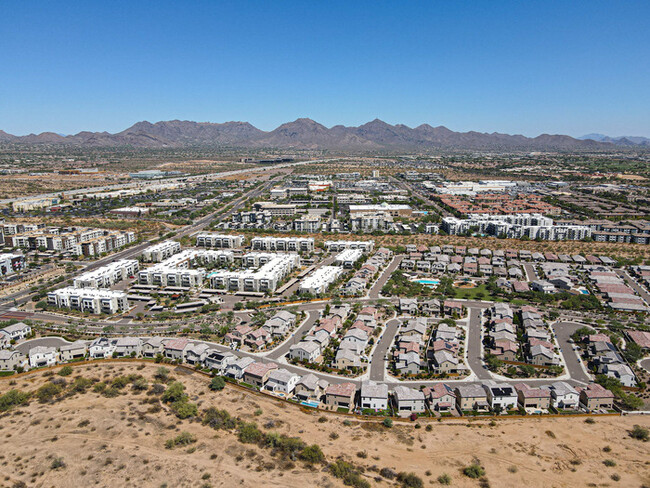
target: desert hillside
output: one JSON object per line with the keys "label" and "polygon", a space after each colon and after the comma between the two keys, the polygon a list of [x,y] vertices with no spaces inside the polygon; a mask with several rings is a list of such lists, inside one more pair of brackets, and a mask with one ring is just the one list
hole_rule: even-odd
{"label": "desert hillside", "polygon": [[[396,422],[391,428],[376,422],[360,422],[332,414],[314,413],[227,385],[222,391],[211,391],[209,378],[180,368],[161,372],[158,365],[133,362],[114,362],[72,366],[72,372],[57,370],[0,379],[0,485],[10,487],[132,486],[175,487],[344,486],[343,479],[357,486],[438,486],[449,480],[451,486],[538,487],[614,486],[633,487],[650,486],[650,443],[633,439],[628,433],[635,424],[650,427],[650,418],[636,417],[504,420]],[[480,464],[485,473],[473,480],[462,472],[473,463]]]}

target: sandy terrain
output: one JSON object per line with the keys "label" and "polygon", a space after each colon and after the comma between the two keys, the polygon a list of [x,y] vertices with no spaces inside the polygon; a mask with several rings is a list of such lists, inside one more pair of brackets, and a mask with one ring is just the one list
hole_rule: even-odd
{"label": "sandy terrain", "polygon": [[[584,418],[526,420],[433,422],[429,430],[426,423],[397,423],[390,429],[378,424],[354,421],[345,426],[341,416],[308,412],[255,394],[228,387],[221,392],[210,392],[206,376],[173,369],[171,374],[184,384],[191,400],[198,404],[199,412],[211,406],[221,408],[247,421],[255,421],[261,428],[299,437],[309,444],[320,444],[329,462],[341,454],[366,470],[365,476],[372,486],[400,486],[393,481],[377,480],[377,469],[388,467],[396,471],[414,472],[424,480],[424,486],[440,486],[436,479],[444,472],[452,477],[451,486],[536,487],[618,486],[639,487],[650,484],[650,444],[631,439],[627,433],[634,423],[650,426],[650,419],[639,417],[601,417],[588,424]],[[0,486],[15,486],[19,480],[27,486],[107,486],[197,487],[264,486],[344,486],[321,467],[311,468],[300,461],[287,465],[288,460],[270,456],[270,450],[239,442],[232,432],[214,430],[197,422],[180,421],[163,405],[160,412],[144,401],[151,398],[146,392],[135,394],[128,385],[121,396],[106,398],[92,391],[43,405],[36,400],[0,416]],[[157,364],[137,369],[137,362],[73,366],[74,372],[65,379],[70,383],[77,375],[105,380],[115,376],[132,373],[143,374],[151,383]],[[14,388],[31,392],[49,380],[41,371],[24,377],[0,380],[0,394]],[[189,447],[164,448],[165,441],[183,431],[194,433],[198,441]],[[478,458],[486,472],[484,485],[463,475],[460,470]],[[61,457],[66,467],[52,469],[53,459]],[[602,463],[607,459],[617,464],[608,468]],[[618,482],[611,479],[613,473],[621,476]]]}

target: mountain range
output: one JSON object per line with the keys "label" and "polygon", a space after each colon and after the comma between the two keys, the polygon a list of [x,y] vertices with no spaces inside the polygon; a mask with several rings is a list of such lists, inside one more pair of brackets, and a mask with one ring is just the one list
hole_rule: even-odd
{"label": "mountain range", "polygon": [[597,139],[588,137],[578,139],[565,135],[555,135],[543,134],[534,138],[499,133],[455,132],[443,126],[434,127],[425,124],[412,128],[402,124],[392,125],[378,119],[356,127],[337,125],[329,128],[308,118],[302,118],[283,124],[271,131],[263,131],[246,122],[213,123],[173,120],[153,123],[142,121],[118,133],[84,131],[77,134],[65,136],[52,132],[22,136],[15,136],[0,130],[0,142],[22,144],[55,144],[91,147],[104,147],[127,146],[145,148],[155,148],[199,146],[221,146],[251,148],[276,148],[288,150],[349,150],[362,152],[383,151],[424,151],[434,149],[459,150],[539,150],[543,151],[600,150],[614,149],[618,146],[636,145],[630,138],[620,141],[610,138]]}
{"label": "mountain range", "polygon": [[639,136],[624,136],[612,137],[601,134],[595,133],[591,133],[593,134],[588,134],[578,138],[578,139],[583,140],[595,140],[593,141],[612,143],[617,145],[630,146],[641,146],[650,147],[650,138],[643,137]]}

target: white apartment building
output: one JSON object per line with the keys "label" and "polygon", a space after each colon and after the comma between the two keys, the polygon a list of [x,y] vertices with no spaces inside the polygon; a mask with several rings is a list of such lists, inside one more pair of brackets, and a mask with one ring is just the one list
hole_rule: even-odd
{"label": "white apartment building", "polygon": [[0,256],[0,276],[7,276],[19,271],[25,268],[25,259],[24,255],[20,254],[8,253],[2,253]]}
{"label": "white apartment building", "polygon": [[251,253],[242,258],[242,264],[253,266],[262,265],[256,270],[227,271],[218,270],[208,274],[211,288],[234,291],[257,292],[274,292],[282,281],[290,274],[292,270],[300,266],[300,258],[298,254],[279,254]]}
{"label": "white apartment building", "polygon": [[138,274],[138,282],[141,284],[163,286],[171,286],[196,287],[202,284],[205,278],[206,272],[203,268],[194,269],[190,269],[193,263],[206,264],[215,262],[221,265],[226,265],[234,262],[234,255],[232,251],[218,250],[186,250],[179,253],[175,254],[163,261],[151,267],[141,270]]}
{"label": "white apartment building", "polygon": [[309,293],[313,295],[319,295],[325,292],[332,283],[344,272],[343,268],[336,266],[322,266],[305,279],[304,279],[299,288],[299,293]]}
{"label": "white apartment building", "polygon": [[299,232],[315,233],[320,231],[322,225],[320,216],[304,216],[299,219],[292,221],[293,230]]}
{"label": "white apartment building", "polygon": [[324,245],[327,251],[330,252],[342,251],[346,249],[360,249],[366,252],[371,252],[374,247],[374,241],[353,241],[341,240],[339,241],[326,241]]}
{"label": "white apartment building", "polygon": [[227,248],[237,248],[241,247],[244,239],[244,235],[225,235],[213,233],[201,233],[196,236],[196,245],[200,247]]}
{"label": "white apartment building", "polygon": [[334,264],[348,269],[353,267],[355,262],[356,262],[362,257],[364,253],[362,249],[347,249],[336,255],[335,259]]}
{"label": "white apartment building", "polygon": [[577,225],[555,224],[551,218],[536,214],[489,215],[481,214],[472,214],[466,219],[460,219],[453,217],[447,217],[442,219],[442,229],[450,235],[460,235],[472,230],[476,230],[481,233],[496,236],[503,236],[516,239],[527,237],[531,239],[557,240],[580,240],[591,236],[591,229],[587,226]]}
{"label": "white apartment building", "polygon": [[48,293],[47,300],[47,304],[61,308],[68,308],[96,314],[102,313],[111,314],[121,311],[129,310],[129,306],[126,293],[122,292],[102,289],[87,288],[65,287]]}
{"label": "white apartment building", "polygon": [[277,251],[300,252],[310,252],[314,251],[314,238],[277,237],[256,237],[251,240],[251,249],[255,251]]}
{"label": "white apartment building", "polygon": [[154,245],[145,249],[142,253],[143,259],[148,262],[160,262],[168,258],[177,253],[181,252],[181,247],[180,242],[169,240]]}
{"label": "white apartment building", "polygon": [[106,288],[128,277],[136,274],[139,268],[139,264],[137,260],[130,260],[125,259],[116,261],[92,271],[87,272],[80,275],[74,279],[74,287],[79,288]]}

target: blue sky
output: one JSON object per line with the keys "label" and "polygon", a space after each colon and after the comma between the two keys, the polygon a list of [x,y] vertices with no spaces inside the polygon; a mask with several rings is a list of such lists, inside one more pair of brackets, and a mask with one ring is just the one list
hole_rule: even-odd
{"label": "blue sky", "polygon": [[518,133],[531,136],[546,133],[629,135],[650,135],[650,1],[462,1],[233,1],[42,1],[2,0],[0,8],[0,129],[19,135],[35,132],[119,131],[141,120],[181,119],[217,122],[245,119],[265,131],[299,117],[310,117],[328,126],[361,124],[377,117],[391,123],[444,125],[454,130]]}

